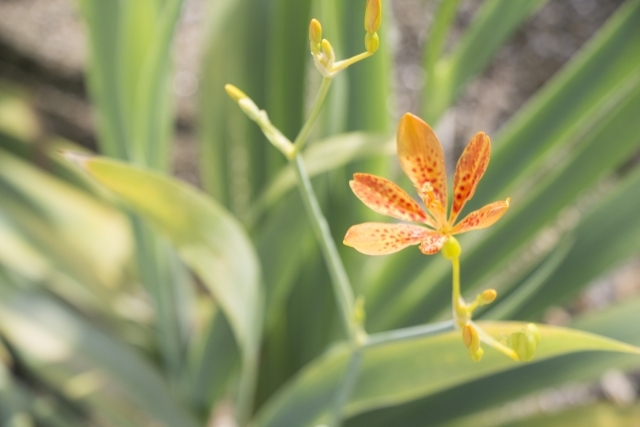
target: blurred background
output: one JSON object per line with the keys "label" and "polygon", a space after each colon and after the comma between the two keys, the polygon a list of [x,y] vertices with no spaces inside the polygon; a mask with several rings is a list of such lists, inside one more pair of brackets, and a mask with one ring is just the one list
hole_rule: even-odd
{"label": "blurred background", "polygon": [[[364,1],[343,0],[150,0],[110,2],[61,0],[0,0],[0,361],[0,424],[10,426],[57,426],[182,425],[182,411],[202,425],[229,426],[240,361],[229,327],[200,279],[189,273],[171,245],[57,155],[59,149],[100,153],[170,174],[204,190],[236,217],[252,237],[262,265],[266,310],[254,412],[258,412],[279,388],[341,336],[328,276],[282,158],[224,94],[223,85],[232,82],[248,93],[290,139],[296,136],[319,82],[307,52],[306,29],[310,17],[319,17],[340,58],[362,51]],[[488,319],[534,320],[591,331],[640,345],[640,95],[640,4],[632,0],[544,0],[480,1],[389,0],[385,4],[381,51],[337,78],[308,152],[314,183],[338,243],[350,225],[379,217],[363,208],[345,185],[354,170],[401,178],[391,142],[398,117],[410,110],[434,124],[445,149],[449,172],[473,133],[481,130],[493,137],[495,160],[471,207],[496,197],[513,196],[513,217],[497,229],[462,240],[471,248],[463,266],[463,287],[470,292],[495,286],[502,298],[481,315]],[[454,393],[481,386],[473,381],[447,391],[352,417],[346,425],[382,425],[385,417],[398,417],[398,425],[487,426],[640,426],[640,361],[585,355],[574,363],[589,367],[572,371],[567,356],[543,363],[549,380],[532,381],[540,368],[522,369],[520,380],[531,385],[457,407]],[[378,262],[345,249],[342,254],[357,292],[367,297],[368,329],[375,332],[447,318],[448,278],[441,262],[404,251]],[[130,401],[124,396],[157,387],[156,381],[166,382],[166,396]],[[130,371],[154,371],[136,386],[124,380]],[[509,382],[503,377],[483,379],[489,390]]]}

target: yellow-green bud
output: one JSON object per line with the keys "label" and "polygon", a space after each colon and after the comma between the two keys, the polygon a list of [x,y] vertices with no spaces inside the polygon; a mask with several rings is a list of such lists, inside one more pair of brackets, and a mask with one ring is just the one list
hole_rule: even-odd
{"label": "yellow-green bud", "polygon": [[324,57],[323,65],[330,70],[334,63],[335,59],[335,54],[333,49],[329,41],[323,38],[321,45],[322,52]]}
{"label": "yellow-green bud", "polygon": [[532,360],[538,345],[539,336],[527,329],[527,330],[520,332],[515,332],[508,338],[507,345],[515,351],[521,361],[528,361]]}
{"label": "yellow-green bud", "polygon": [[539,344],[541,337],[540,333],[537,327],[534,323],[528,323],[526,327],[526,332],[534,337],[536,344]]}
{"label": "yellow-green bud", "polygon": [[492,303],[497,297],[497,291],[493,289],[488,289],[484,291],[479,295],[478,300],[481,305],[484,305]]}
{"label": "yellow-green bud", "polygon": [[467,323],[462,330],[462,334],[463,342],[467,348],[469,353],[470,358],[474,361],[480,361],[482,357],[484,352],[480,346],[480,338],[478,333],[475,327],[471,323]]}
{"label": "yellow-green bud", "polygon": [[319,21],[315,19],[312,19],[310,23],[309,30],[309,38],[310,42],[314,43],[319,44],[322,42],[322,27]]}
{"label": "yellow-green bud", "polygon": [[443,246],[441,252],[444,257],[449,260],[455,259],[459,257],[461,253],[461,247],[459,243],[455,237],[451,236]]}
{"label": "yellow-green bud", "polygon": [[248,96],[243,92],[239,89],[233,85],[229,84],[227,84],[226,86],[225,84],[225,89],[228,94],[235,102],[239,102],[241,99],[248,98]]}
{"label": "yellow-green bud", "polygon": [[477,362],[481,361],[481,360],[483,356],[484,352],[482,348],[478,348],[478,350],[474,353],[469,352],[469,355],[472,360],[472,361]]}
{"label": "yellow-green bud", "polygon": [[377,32],[380,26],[381,20],[381,0],[367,0],[365,12],[364,23],[365,31],[372,34]]}
{"label": "yellow-green bud", "polygon": [[378,50],[379,46],[379,37],[377,33],[366,33],[365,38],[365,45],[367,52],[371,53],[375,53]]}
{"label": "yellow-green bud", "polygon": [[313,53],[317,53],[320,51],[322,40],[322,27],[319,21],[313,18],[310,23],[309,30],[310,49]]}

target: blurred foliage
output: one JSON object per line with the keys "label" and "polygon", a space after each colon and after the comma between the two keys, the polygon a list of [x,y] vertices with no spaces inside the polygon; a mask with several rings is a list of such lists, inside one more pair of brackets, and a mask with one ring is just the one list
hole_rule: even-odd
{"label": "blurred foliage", "polygon": [[[242,424],[302,427],[325,421],[348,362],[329,277],[294,183],[293,169],[228,99],[223,84],[235,83],[268,111],[274,124],[292,139],[301,127],[320,80],[308,55],[307,22],[318,17],[340,58],[362,50],[364,0],[219,0],[208,3],[197,125],[202,192],[168,176],[174,119],[170,87],[172,43],[182,0],[77,0],[89,41],[88,85],[96,114],[100,152],[115,159],[82,157],[86,151],[69,141],[44,137],[26,96],[11,87],[0,86],[0,424],[10,426],[198,426],[231,407]],[[494,227],[463,238],[463,292],[473,293],[490,285],[498,290],[499,300],[483,313],[484,321],[538,320],[548,307],[567,301],[592,282],[640,252],[640,170],[632,160],[640,150],[640,0],[626,0],[590,41],[496,134],[492,163],[468,210],[497,198],[512,197],[512,210]],[[571,381],[594,381],[606,368],[637,369],[640,361],[628,344],[640,346],[640,301],[632,300],[574,320],[570,326],[593,334],[547,327],[537,359],[527,365],[517,364],[489,350],[481,364],[471,364],[457,334],[442,332],[364,349],[359,376],[344,408],[346,426],[566,425],[568,420],[587,426],[626,425],[638,417],[636,406],[620,409],[604,403],[508,424],[487,414],[511,400]],[[335,239],[340,242],[348,225],[377,217],[363,209],[346,184],[352,172],[364,171],[388,176],[397,170],[389,106],[394,69],[387,28],[392,18],[386,3],[379,52],[336,78],[320,120],[303,155]],[[456,44],[446,50],[460,1],[440,0],[426,40],[423,61],[427,76],[421,115],[435,125],[522,24],[546,1],[486,0]],[[373,260],[345,248],[340,251],[357,293],[366,296],[367,331],[381,333],[449,318],[449,265],[438,257],[425,258],[417,249]],[[71,151],[88,175],[61,157],[59,150]],[[500,321],[500,331],[519,326]]]}

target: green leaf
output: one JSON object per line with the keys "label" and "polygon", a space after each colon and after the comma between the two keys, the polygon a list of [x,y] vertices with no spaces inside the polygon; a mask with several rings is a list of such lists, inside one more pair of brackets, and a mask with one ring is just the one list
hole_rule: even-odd
{"label": "green leaf", "polygon": [[100,144],[105,153],[121,159],[133,160],[151,167],[164,170],[168,168],[170,137],[172,133],[170,77],[170,53],[174,31],[182,5],[182,0],[143,0],[132,2],[103,2],[99,0],[79,0],[81,9],[88,26],[91,58],[88,76],[93,100],[98,109],[100,129]]}
{"label": "green leaf", "polygon": [[640,251],[640,219],[638,215],[640,208],[640,198],[633,196],[640,193],[640,169],[637,169],[620,184],[610,191],[597,209],[585,216],[570,238],[575,239],[575,243],[562,262],[537,291],[535,297],[521,305],[521,309],[518,313],[519,318],[527,318],[539,313],[550,304],[558,304],[574,294],[585,284],[597,278],[607,271],[621,264]]}
{"label": "green leaf", "polygon": [[[531,364],[523,364],[512,370],[505,371],[462,384],[435,394],[397,406],[375,410],[355,417],[347,422],[347,427],[385,427],[392,421],[406,427],[420,427],[426,424],[437,426],[446,425],[453,420],[461,418],[471,417],[498,409],[509,401],[552,387],[557,387],[567,382],[586,381],[597,381],[604,371],[613,368],[627,370],[635,370],[640,364],[638,357],[632,354],[601,352],[582,353],[566,355]],[[636,345],[640,344],[640,329],[631,327],[640,321],[640,299],[636,298],[624,303],[584,315],[571,324],[573,328],[613,338],[628,343]]]}
{"label": "green leaf", "polygon": [[[458,331],[439,335],[396,342],[364,349],[361,371],[354,391],[344,408],[345,416],[352,416],[375,408],[402,403],[424,396],[433,394],[460,384],[519,367],[520,364],[487,347],[483,360],[478,364],[469,359]],[[350,352],[347,345],[335,347],[309,366],[269,403],[259,413],[253,426],[260,427],[289,425],[306,426],[321,420],[324,412],[332,402],[335,387],[339,382]],[[565,354],[586,351],[613,351],[640,355],[640,349],[614,340],[574,330],[540,325],[541,341],[533,364]],[[482,327],[496,338],[522,329],[522,323],[494,322],[482,322]]]}
{"label": "green leaf", "polygon": [[529,16],[545,4],[549,0],[523,0],[516,2],[509,0],[490,0],[484,3],[470,27],[466,29],[461,40],[450,54],[434,62],[434,56],[441,52],[445,32],[452,18],[452,10],[456,5],[457,1],[444,1],[439,11],[434,27],[434,40],[430,42],[425,59],[426,70],[432,73],[428,76],[427,85],[424,94],[424,119],[434,124],[453,103],[467,82],[485,68],[501,46],[519,27]]}
{"label": "green leaf", "polygon": [[472,420],[462,423],[455,423],[450,425],[450,427],[555,427],[562,427],[573,425],[584,427],[607,427],[611,426],[622,427],[636,427],[637,423],[640,418],[640,405],[622,406],[611,403],[592,403],[587,406],[580,406],[576,408],[571,408],[567,410],[562,410],[558,413],[535,416],[522,421],[502,423],[496,420],[490,423]]}
{"label": "green leaf", "polygon": [[120,77],[118,43],[119,22],[121,2],[106,2],[97,0],[78,0],[80,8],[87,23],[88,37],[91,46],[87,76],[92,99],[97,108],[98,124],[101,149],[108,155],[127,160],[131,149],[128,131],[122,109],[121,88]]}
{"label": "green leaf", "polygon": [[495,148],[490,165],[471,203],[470,210],[501,195],[509,193],[522,184],[524,176],[529,176],[563,147],[573,142],[575,138],[582,138],[584,129],[590,128],[594,120],[599,120],[598,111],[608,104],[616,105],[614,94],[620,91],[625,82],[637,76],[640,65],[640,27],[636,24],[640,18],[640,1],[630,0],[623,4],[598,32],[549,83],[544,86],[503,128],[495,139]]}
{"label": "green leaf", "polygon": [[136,212],[170,240],[184,261],[200,278],[209,289],[220,305],[230,323],[243,354],[245,372],[251,377],[256,364],[262,325],[263,297],[260,285],[260,271],[259,262],[251,242],[237,221],[210,198],[193,188],[165,175],[129,166],[121,162],[100,158],[84,158],[79,161],[92,177],[112,191]]}
{"label": "green leaf", "polygon": [[[130,348],[94,327],[63,305],[50,298],[36,292],[20,290],[3,282],[0,286],[0,329],[3,334],[30,364],[37,364],[51,372],[57,366],[65,364],[77,367],[89,366],[101,370],[110,384],[149,416],[167,425],[176,425],[188,427],[197,427],[197,423],[189,412],[178,403],[157,371]],[[115,399],[123,398],[116,393]]]}
{"label": "green leaf", "polygon": [[[91,282],[100,283],[104,286],[113,288],[120,284],[123,267],[131,255],[132,245],[130,231],[125,217],[118,212],[70,185],[37,169],[20,159],[0,149],[0,198],[4,208],[0,214],[19,228],[18,224],[23,224],[23,236],[32,235],[31,246],[47,258],[59,261],[58,267],[65,264],[69,266],[68,272],[76,271],[72,276],[87,285]],[[68,251],[78,257],[75,261],[59,250],[62,243]],[[9,254],[17,263],[16,254]],[[41,240],[35,236],[40,231]],[[19,213],[27,210],[27,215]],[[7,232],[15,233],[15,229]]]}

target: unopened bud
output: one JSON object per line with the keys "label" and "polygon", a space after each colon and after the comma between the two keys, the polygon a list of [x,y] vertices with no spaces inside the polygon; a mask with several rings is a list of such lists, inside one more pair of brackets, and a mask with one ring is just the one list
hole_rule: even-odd
{"label": "unopened bud", "polygon": [[333,49],[329,41],[323,38],[321,45],[322,52],[324,56],[323,64],[327,69],[331,69],[334,63],[335,59],[335,54]]}
{"label": "unopened bud", "polygon": [[379,37],[377,33],[366,33],[365,38],[365,47],[368,53],[374,53],[378,50],[379,46]]}
{"label": "unopened bud", "polygon": [[365,12],[364,23],[365,31],[372,34],[377,32],[380,26],[381,20],[381,0],[367,0]]}
{"label": "unopened bud", "polygon": [[248,96],[243,92],[235,86],[230,84],[226,84],[228,85],[225,85],[225,89],[228,95],[236,102],[238,102],[243,99],[248,98]]}
{"label": "unopened bud", "polygon": [[508,338],[507,345],[515,351],[521,361],[529,361],[533,359],[540,339],[540,335],[537,327],[533,324],[528,324],[524,331],[514,333]]}
{"label": "unopened bud", "polygon": [[455,237],[451,236],[443,246],[441,252],[444,257],[449,260],[455,259],[459,257],[461,253],[461,247],[459,243]]}
{"label": "unopened bud", "polygon": [[477,362],[481,361],[482,357],[483,357],[484,351],[482,348],[478,348],[478,350],[474,353],[472,354],[470,350],[469,355],[472,360],[472,361]]}
{"label": "unopened bud", "polygon": [[478,296],[478,301],[480,305],[484,305],[492,303],[497,298],[497,294],[496,290],[492,289],[488,289],[484,291]]}
{"label": "unopened bud", "polygon": [[482,357],[483,351],[480,347],[480,339],[477,331],[475,327],[471,324],[467,323],[462,330],[462,334],[463,342],[467,348],[469,352],[470,357],[475,361],[479,361]]}
{"label": "unopened bud", "polygon": [[319,21],[313,18],[310,23],[309,30],[309,39],[312,44],[320,45],[322,42],[322,27]]}
{"label": "unopened bud", "polygon": [[541,337],[539,330],[535,324],[533,323],[528,323],[526,327],[526,331],[527,333],[532,335],[534,338],[537,344],[539,344]]}

